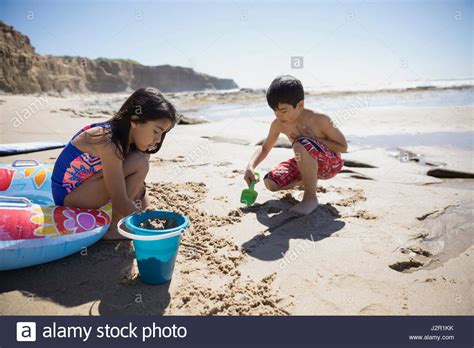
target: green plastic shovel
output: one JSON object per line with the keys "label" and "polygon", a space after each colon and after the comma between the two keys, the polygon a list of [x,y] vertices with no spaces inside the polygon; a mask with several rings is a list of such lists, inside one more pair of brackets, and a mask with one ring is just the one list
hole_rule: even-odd
{"label": "green plastic shovel", "polygon": [[[248,206],[250,206],[255,203],[255,202],[257,198],[258,194],[254,189],[254,187],[256,182],[255,181],[251,181],[249,188],[242,191],[240,199],[240,202],[245,204]],[[258,181],[260,178],[259,173],[255,172],[255,175]]]}

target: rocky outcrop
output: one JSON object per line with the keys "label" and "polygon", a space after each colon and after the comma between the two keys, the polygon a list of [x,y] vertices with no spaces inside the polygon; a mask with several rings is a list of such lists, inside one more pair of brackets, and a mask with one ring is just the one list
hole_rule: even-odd
{"label": "rocky outcrop", "polygon": [[132,61],[119,59],[113,60],[103,58],[92,60],[84,57],[46,56],[36,54],[35,50],[28,37],[18,32],[12,27],[0,21],[0,89],[6,92],[15,93],[61,92],[65,91],[74,92],[100,92],[105,93],[132,90],[145,86],[155,87],[165,92],[195,91],[209,89],[229,89],[238,88],[237,84],[231,79],[222,79],[196,72],[193,69],[167,65],[157,66],[145,66]]}

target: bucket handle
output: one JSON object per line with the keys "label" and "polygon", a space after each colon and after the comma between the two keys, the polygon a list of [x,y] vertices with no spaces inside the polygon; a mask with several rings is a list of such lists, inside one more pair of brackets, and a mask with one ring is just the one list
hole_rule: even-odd
{"label": "bucket handle", "polygon": [[[5,207],[16,207],[14,208],[21,207],[29,207],[33,204],[32,203],[29,199],[22,197],[1,196],[0,197],[0,206]],[[19,205],[18,203],[14,205],[14,202],[18,202],[23,203],[23,206]]]}
{"label": "bucket handle", "polygon": [[124,217],[118,222],[117,227],[118,231],[121,235],[130,239],[136,240],[147,241],[153,241],[171,238],[180,235],[184,232],[184,228],[178,231],[168,233],[160,234],[153,236],[146,236],[133,234],[125,231],[121,228],[119,227],[123,224],[126,217]]}
{"label": "bucket handle", "polygon": [[33,159],[21,159],[13,161],[12,166],[13,167],[24,167],[39,166],[39,162]]}

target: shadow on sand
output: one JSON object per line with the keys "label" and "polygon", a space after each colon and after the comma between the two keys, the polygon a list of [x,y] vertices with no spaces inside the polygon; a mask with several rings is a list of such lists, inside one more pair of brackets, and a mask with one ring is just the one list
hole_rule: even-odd
{"label": "shadow on sand", "polygon": [[312,213],[306,216],[300,217],[293,216],[288,210],[292,204],[285,200],[269,200],[264,204],[242,209],[244,213],[255,213],[258,221],[263,225],[269,227],[263,232],[253,237],[242,245],[249,255],[258,259],[268,261],[279,260],[288,251],[290,239],[298,239],[307,240],[312,243],[328,237],[345,226],[345,222],[338,220],[340,214],[331,204],[321,205]]}
{"label": "shadow on sand", "polygon": [[[121,282],[122,278],[131,268],[133,264],[134,254],[130,241],[110,242],[100,241],[85,250],[63,259],[45,264],[23,269],[0,272],[0,294],[16,290],[31,298],[26,301],[34,301],[36,297],[47,299],[64,307],[75,307],[88,304],[89,309],[80,309],[80,314],[84,314],[88,311],[90,315],[143,314],[161,315],[170,303],[169,283],[155,286],[147,285],[138,280],[133,281],[126,285]],[[23,310],[12,304],[17,310],[17,314],[24,312],[32,313],[27,307],[28,303],[21,304]],[[56,314],[42,312],[34,313],[39,315]],[[9,311],[4,308],[2,312]]]}

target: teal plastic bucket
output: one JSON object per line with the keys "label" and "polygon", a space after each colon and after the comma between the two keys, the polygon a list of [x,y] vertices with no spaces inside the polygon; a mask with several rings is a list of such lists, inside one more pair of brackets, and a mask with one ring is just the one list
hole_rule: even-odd
{"label": "teal plastic bucket", "polygon": [[[120,234],[133,240],[138,267],[141,280],[145,283],[154,285],[166,283],[171,280],[180,243],[181,235],[189,225],[189,221],[186,216],[169,211],[147,211],[139,214],[135,213],[121,220],[118,225],[118,230]],[[151,218],[174,219],[176,223],[174,228],[159,230],[155,230],[145,229],[138,227],[142,222]],[[127,232],[120,228],[123,222],[131,233]]]}

